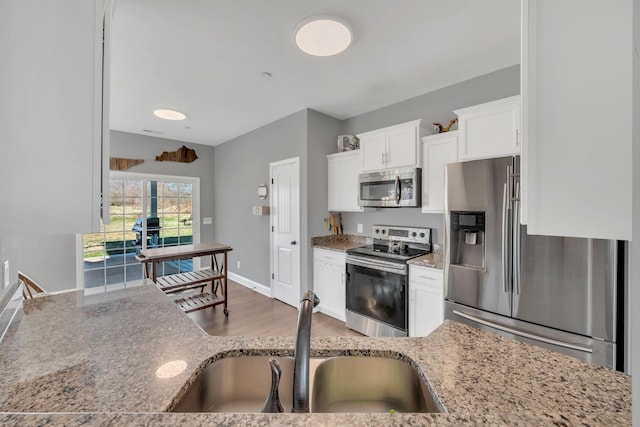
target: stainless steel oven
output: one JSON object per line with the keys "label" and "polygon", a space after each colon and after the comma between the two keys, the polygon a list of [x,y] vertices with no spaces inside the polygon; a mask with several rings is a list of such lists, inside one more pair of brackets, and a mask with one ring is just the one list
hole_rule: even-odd
{"label": "stainless steel oven", "polygon": [[347,254],[346,261],[346,321],[348,327],[370,336],[408,336],[408,317],[407,264],[366,258]]}
{"label": "stainless steel oven", "polygon": [[374,245],[347,250],[346,265],[346,326],[369,336],[384,336],[401,337],[408,336],[408,260],[430,252],[430,229],[408,227],[373,225]]}

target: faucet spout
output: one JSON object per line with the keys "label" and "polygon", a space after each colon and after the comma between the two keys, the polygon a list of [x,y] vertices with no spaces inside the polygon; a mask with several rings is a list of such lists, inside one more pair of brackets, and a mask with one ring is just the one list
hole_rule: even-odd
{"label": "faucet spout", "polygon": [[307,291],[302,299],[298,315],[297,331],[296,336],[294,360],[293,391],[293,398],[292,413],[305,413],[309,412],[309,377],[311,325],[312,319],[312,309],[318,305],[320,301],[316,295],[311,291]]}

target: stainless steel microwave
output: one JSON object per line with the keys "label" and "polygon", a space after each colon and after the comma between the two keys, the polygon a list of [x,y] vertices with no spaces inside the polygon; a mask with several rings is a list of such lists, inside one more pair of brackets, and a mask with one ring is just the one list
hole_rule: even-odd
{"label": "stainless steel microwave", "polygon": [[361,207],[419,207],[421,204],[421,168],[408,168],[365,173],[359,175],[359,198]]}

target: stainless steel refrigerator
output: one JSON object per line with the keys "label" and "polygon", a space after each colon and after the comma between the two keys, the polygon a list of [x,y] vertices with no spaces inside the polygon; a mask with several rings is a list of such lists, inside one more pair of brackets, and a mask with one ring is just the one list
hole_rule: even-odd
{"label": "stainless steel refrigerator", "polygon": [[519,184],[519,157],[498,158],[450,164],[446,166],[445,239],[445,317],[601,365],[622,370],[622,336],[618,296],[623,290],[625,245],[621,242],[605,240],[527,235],[526,226],[520,225]]}

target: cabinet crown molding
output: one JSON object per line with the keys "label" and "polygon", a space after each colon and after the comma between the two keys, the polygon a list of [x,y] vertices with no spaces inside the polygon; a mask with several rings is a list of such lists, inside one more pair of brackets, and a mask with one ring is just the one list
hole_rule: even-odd
{"label": "cabinet crown molding", "polygon": [[429,133],[429,127],[425,126],[422,119],[417,119],[411,121],[398,124],[382,128],[371,130],[366,132],[358,133],[357,135],[359,138],[383,132],[387,132],[411,126],[415,126],[420,128],[420,134],[425,134]]}
{"label": "cabinet crown molding", "polygon": [[484,111],[488,109],[495,108],[499,108],[511,105],[515,103],[520,103],[520,94],[513,96],[492,101],[481,104],[471,106],[458,109],[453,111],[453,113],[459,116],[462,115],[471,114],[477,111]]}

